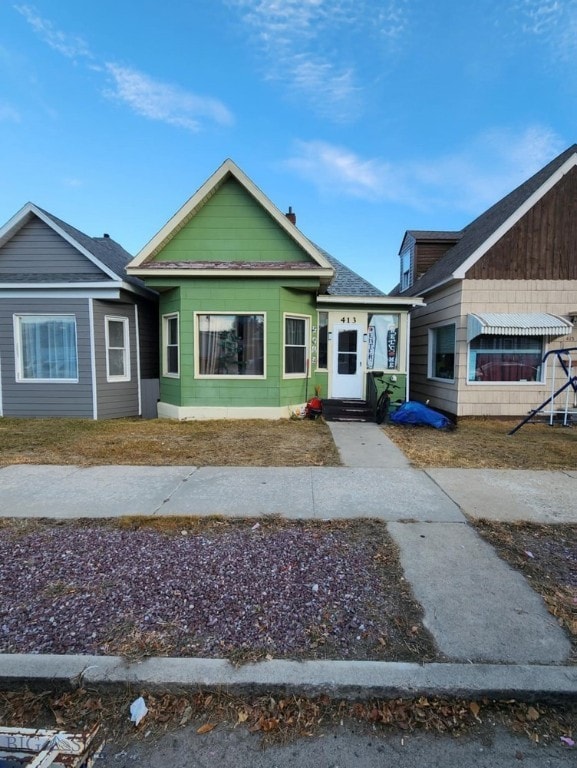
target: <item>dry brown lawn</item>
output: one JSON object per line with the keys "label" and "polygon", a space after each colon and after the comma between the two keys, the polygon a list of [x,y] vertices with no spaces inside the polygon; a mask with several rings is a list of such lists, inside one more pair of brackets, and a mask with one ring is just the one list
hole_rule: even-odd
{"label": "dry brown lawn", "polygon": [[577,468],[577,429],[571,427],[551,426],[544,424],[527,424],[512,436],[507,434],[520,420],[505,421],[492,419],[469,419],[460,421],[453,431],[440,430],[424,426],[400,426],[391,424],[384,427],[385,432],[417,468],[433,467],[556,470],[573,470]]}
{"label": "dry brown lawn", "polygon": [[339,466],[340,459],[328,426],[321,420],[288,420],[198,421],[182,422],[163,420],[122,419],[106,421],[94,421],[75,419],[24,419],[2,418],[0,422],[0,466],[28,463],[38,464],[103,465],[113,464],[136,465],[253,466]]}

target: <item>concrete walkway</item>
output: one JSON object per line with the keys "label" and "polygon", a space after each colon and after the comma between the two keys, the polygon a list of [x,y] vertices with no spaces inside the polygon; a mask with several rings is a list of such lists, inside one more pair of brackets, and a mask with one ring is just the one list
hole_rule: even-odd
{"label": "concrete walkway", "polygon": [[[506,695],[524,694],[527,683],[527,669],[535,669],[535,683],[531,692],[549,695],[548,686],[577,695],[577,666],[565,666],[571,649],[568,638],[523,577],[508,567],[468,524],[467,515],[500,519],[528,519],[546,522],[577,522],[577,506],[570,500],[577,497],[577,472],[566,473],[470,470],[415,470],[376,424],[334,423],[329,425],[345,466],[300,468],[186,467],[103,466],[88,468],[53,466],[14,465],[0,469],[0,514],[7,517],[104,518],[125,515],[221,515],[238,517],[271,515],[315,519],[377,518],[387,522],[389,531],[399,547],[404,572],[425,612],[424,621],[448,664],[425,666],[443,668],[441,692],[452,684],[443,676],[465,664],[489,672],[489,665],[502,665],[486,679],[490,688],[499,677]],[[418,665],[404,665],[401,678],[390,672],[396,665],[376,664],[368,676],[386,687],[388,678],[405,680],[403,675]],[[223,663],[210,667],[219,671],[219,685],[233,685],[238,674]],[[188,675],[202,685],[200,660],[182,660]],[[266,685],[267,665],[253,665],[253,683]],[[0,657],[0,677],[10,677],[11,656]],[[452,672],[456,690],[467,674]],[[131,680],[136,672],[117,661]],[[327,667],[317,672],[327,684]],[[549,666],[561,678],[546,677]],[[417,687],[424,676],[411,673]],[[318,676],[308,662],[311,681]],[[159,669],[165,669],[167,660],[158,660]],[[105,662],[98,662],[97,668],[109,670]],[[50,662],[32,660],[36,667]]]}

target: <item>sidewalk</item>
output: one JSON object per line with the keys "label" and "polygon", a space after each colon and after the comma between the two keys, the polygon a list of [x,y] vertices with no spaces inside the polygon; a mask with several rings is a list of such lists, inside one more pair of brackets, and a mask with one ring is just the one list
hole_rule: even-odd
{"label": "sidewalk", "polygon": [[161,685],[208,685],[241,690],[271,687],[311,693],[326,690],[338,695],[446,695],[541,697],[577,696],[577,666],[569,666],[570,641],[522,576],[508,567],[468,524],[465,514],[502,519],[528,519],[546,522],[576,522],[577,473],[467,470],[415,470],[376,424],[329,423],[345,466],[341,468],[144,467],[104,466],[90,468],[16,465],[0,469],[0,514],[7,517],[102,518],[123,515],[220,515],[252,517],[275,514],[288,518],[328,519],[377,518],[385,521],[399,548],[404,572],[425,612],[424,622],[449,663],[420,665],[373,662],[268,662],[236,669],[221,660],[151,659],[142,664],[126,664],[121,659],[90,657],[19,657],[0,655],[0,685],[48,678],[70,680],[81,672],[92,683],[126,682]]}

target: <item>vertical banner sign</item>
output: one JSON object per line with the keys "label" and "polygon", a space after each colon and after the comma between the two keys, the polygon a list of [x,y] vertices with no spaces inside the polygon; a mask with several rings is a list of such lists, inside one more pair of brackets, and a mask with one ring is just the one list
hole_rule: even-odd
{"label": "vertical banner sign", "polygon": [[368,332],[368,340],[367,363],[367,369],[372,371],[375,367],[376,338],[376,329],[374,325],[369,325]]}
{"label": "vertical banner sign", "polygon": [[397,366],[397,350],[398,328],[393,325],[390,325],[387,334],[387,369],[395,369]]}

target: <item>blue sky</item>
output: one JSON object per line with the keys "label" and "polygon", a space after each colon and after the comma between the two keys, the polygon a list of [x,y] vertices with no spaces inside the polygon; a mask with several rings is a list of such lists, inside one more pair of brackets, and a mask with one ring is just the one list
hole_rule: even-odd
{"label": "blue sky", "polygon": [[273,0],[37,0],[33,3],[0,0],[0,224],[30,200],[92,236],[107,232],[135,255],[226,158],[231,157],[282,211],[292,206],[302,232],[383,290],[391,290],[398,279],[398,251],[405,229],[459,229],[577,140],[577,0]]}

